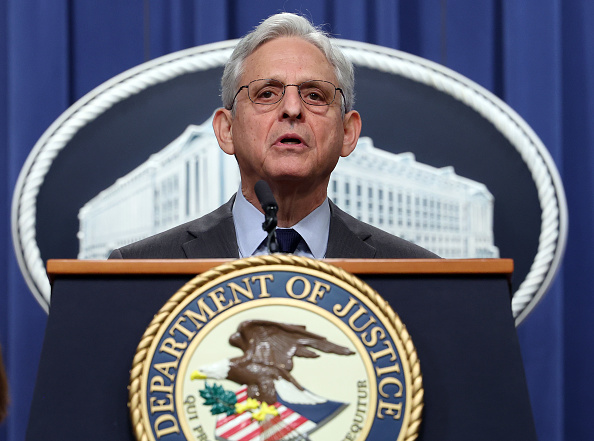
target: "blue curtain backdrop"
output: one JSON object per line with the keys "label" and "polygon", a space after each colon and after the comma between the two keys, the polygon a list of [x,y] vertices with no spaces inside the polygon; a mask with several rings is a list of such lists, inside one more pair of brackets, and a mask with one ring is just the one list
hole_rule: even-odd
{"label": "blue curtain backdrop", "polygon": [[593,282],[594,248],[593,158],[594,150],[594,2],[588,0],[316,0],[303,1],[183,0],[6,0],[0,1],[0,262],[0,342],[9,377],[12,399],[9,418],[0,427],[0,441],[23,441],[47,316],[31,296],[17,266],[10,237],[10,204],[17,176],[33,145],[49,125],[73,102],[109,78],[145,61],[192,46],[239,37],[264,18],[279,11],[302,12],[340,37],[396,48],[433,60],[465,75],[502,98],[529,123],[548,148],[562,176],[568,198],[570,222],[568,244],[563,266],[551,290],[518,330],[521,342],[539,440],[594,440],[594,376],[589,372],[594,363],[594,335],[590,318],[594,316]]}

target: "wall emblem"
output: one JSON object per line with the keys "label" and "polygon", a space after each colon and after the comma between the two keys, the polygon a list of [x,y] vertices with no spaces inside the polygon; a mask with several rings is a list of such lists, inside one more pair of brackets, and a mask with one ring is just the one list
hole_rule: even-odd
{"label": "wall emblem", "polygon": [[377,292],[355,277],[336,267],[306,258],[274,255],[244,259],[220,266],[195,278],[173,295],[149,325],[139,345],[131,374],[129,403],[134,431],[138,440],[279,440],[385,440],[387,432],[393,440],[411,440],[417,437],[423,405],[423,392],[419,361],[411,339],[399,318]]}
{"label": "wall emblem", "polygon": [[[356,107],[364,118],[362,137],[354,154],[338,168],[328,192],[341,208],[370,223],[435,251],[438,255],[449,258],[494,257],[514,259],[512,312],[518,324],[528,316],[552,283],[564,254],[568,222],[567,204],[560,176],[545,146],[523,119],[493,94],[463,76],[431,61],[389,48],[340,39],[337,43],[356,67]],[[29,288],[44,310],[49,310],[51,293],[44,262],[56,258],[104,258],[106,248],[139,239],[161,228],[221,205],[237,187],[235,174],[220,161],[220,151],[213,139],[189,128],[199,128],[221,104],[219,88],[223,67],[237,41],[223,41],[176,52],[138,66],[100,85],[69,108],[47,130],[33,148],[16,182],[12,208],[12,234],[15,254]],[[182,134],[198,138],[195,154],[185,156]],[[162,162],[162,150],[182,156],[182,163]],[[140,213],[140,223],[130,223]]]}

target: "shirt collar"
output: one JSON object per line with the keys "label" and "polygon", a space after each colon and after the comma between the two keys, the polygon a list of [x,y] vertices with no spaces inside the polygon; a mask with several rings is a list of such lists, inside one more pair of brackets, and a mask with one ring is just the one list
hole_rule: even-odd
{"label": "shirt collar", "polygon": [[[245,257],[266,252],[261,246],[268,234],[261,228],[265,217],[258,209],[245,199],[240,187],[232,209],[240,257]],[[323,203],[303,219],[292,227],[301,235],[306,246],[300,246],[294,254],[321,259],[326,255],[330,221],[330,209],[327,197]]]}

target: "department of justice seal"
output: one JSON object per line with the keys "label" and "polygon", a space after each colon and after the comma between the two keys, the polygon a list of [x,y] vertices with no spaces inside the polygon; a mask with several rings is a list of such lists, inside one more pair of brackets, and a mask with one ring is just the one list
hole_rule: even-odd
{"label": "department of justice seal", "polygon": [[134,434],[138,440],[195,441],[335,440],[339,441],[378,440],[406,441],[417,439],[423,405],[423,391],[420,364],[412,341],[399,317],[381,296],[365,283],[341,269],[316,260],[286,255],[273,255],[246,258],[219,266],[196,277],[174,294],[155,316],[141,339],[131,370],[129,405]]}

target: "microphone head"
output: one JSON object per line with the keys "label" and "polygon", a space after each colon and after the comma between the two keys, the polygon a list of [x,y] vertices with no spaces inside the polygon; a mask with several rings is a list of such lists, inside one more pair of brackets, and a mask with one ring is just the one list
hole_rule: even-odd
{"label": "microphone head", "polygon": [[271,189],[268,183],[263,180],[259,180],[255,185],[254,189],[257,197],[262,207],[265,211],[269,208],[273,207],[278,209],[278,206]]}

